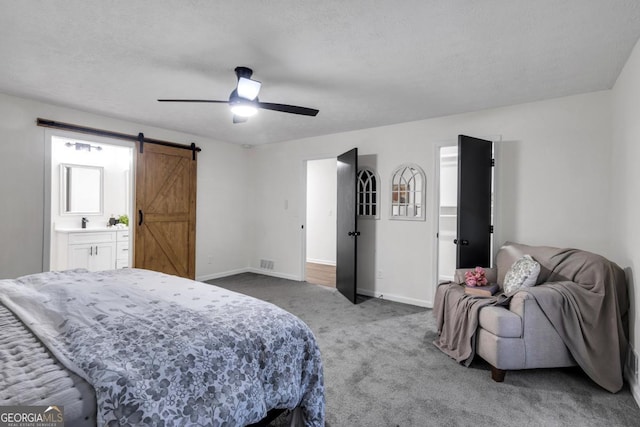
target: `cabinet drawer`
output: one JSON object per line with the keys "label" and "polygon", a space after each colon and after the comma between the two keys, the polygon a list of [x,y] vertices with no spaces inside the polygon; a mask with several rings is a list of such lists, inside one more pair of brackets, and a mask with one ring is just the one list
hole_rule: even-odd
{"label": "cabinet drawer", "polygon": [[119,259],[117,260],[116,261],[116,269],[128,268],[129,267],[129,263],[128,259]]}
{"label": "cabinet drawer", "polygon": [[92,233],[89,232],[85,233],[69,233],[69,244],[86,244],[107,243],[115,241],[115,233],[111,232],[100,232]]}
{"label": "cabinet drawer", "polygon": [[119,259],[128,259],[129,257],[129,247],[128,243],[118,243],[117,245],[117,249],[116,258]]}
{"label": "cabinet drawer", "polygon": [[124,241],[128,241],[129,239],[130,234],[129,230],[120,230],[116,232],[117,234],[117,241],[119,242]]}

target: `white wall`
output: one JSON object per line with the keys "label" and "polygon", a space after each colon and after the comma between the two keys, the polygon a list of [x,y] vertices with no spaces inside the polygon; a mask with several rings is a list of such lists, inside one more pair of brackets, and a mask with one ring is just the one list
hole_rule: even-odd
{"label": "white wall", "polygon": [[196,279],[203,280],[220,277],[246,270],[252,238],[247,227],[248,217],[256,210],[256,206],[250,202],[246,189],[249,184],[247,166],[247,150],[237,145],[200,138],[194,140],[202,149],[198,156],[197,192],[196,267]]}
{"label": "white wall", "polygon": [[194,142],[203,149],[198,158],[198,168],[196,250],[196,276],[205,278],[245,269],[247,265],[247,231],[245,226],[247,217],[248,199],[245,190],[247,183],[247,154],[241,147],[198,136],[175,132],[6,95],[0,94],[0,202],[0,278],[10,278],[43,270],[43,246],[45,242],[44,224],[45,210],[44,199],[49,190],[44,188],[45,156],[45,128],[35,126],[38,117],[132,134],[142,132],[149,137],[183,143]]}
{"label": "white wall", "polygon": [[[434,208],[434,174],[437,158],[436,145],[449,141],[454,144],[459,133],[481,137],[501,135],[497,171],[497,238],[525,243],[576,247],[603,253],[607,251],[610,234],[608,229],[611,121],[610,114],[610,91],[599,92],[453,116],[260,146],[252,150],[251,167],[255,172],[250,188],[252,200],[264,209],[252,219],[251,228],[255,238],[251,253],[250,265],[257,269],[260,258],[275,260],[274,274],[295,279],[301,279],[301,206],[304,189],[301,184],[303,160],[335,156],[356,146],[360,155],[377,155],[377,170],[381,179],[381,219],[376,222],[375,263],[377,271],[369,293],[416,304],[431,305],[436,280]],[[427,221],[389,221],[389,178],[394,168],[405,162],[416,163],[424,169],[427,179]],[[284,208],[283,200],[288,200],[288,209]]]}
{"label": "white wall", "polygon": [[337,161],[335,157],[330,159],[311,160],[307,162],[307,190],[306,223],[306,261],[329,265],[336,265],[336,222],[337,188]]}
{"label": "white wall", "polygon": [[[638,287],[638,272],[640,268],[640,168],[637,163],[640,158],[640,41],[636,46],[615,85],[612,92],[613,130],[612,145],[613,145],[611,194],[612,252],[615,260],[621,267],[627,267],[627,272],[631,305],[629,321],[630,327],[630,342],[637,355],[640,348],[640,301]],[[640,402],[640,386],[637,376],[631,387],[637,402]]]}

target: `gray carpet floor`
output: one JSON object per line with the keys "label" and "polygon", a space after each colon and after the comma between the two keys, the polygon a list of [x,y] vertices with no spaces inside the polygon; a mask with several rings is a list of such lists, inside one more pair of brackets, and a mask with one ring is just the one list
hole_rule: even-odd
{"label": "gray carpet floor", "polygon": [[436,337],[435,324],[431,310],[378,299],[364,298],[354,306],[335,289],[249,273],[206,282],[270,302],[298,316],[312,329],[318,341],[323,359],[326,395],[326,422],[329,427],[367,426],[640,426],[640,411],[627,386],[617,394],[612,394],[597,386],[579,368],[512,371],[507,373],[504,384],[493,382],[490,377],[489,366],[477,357],[468,369],[440,352],[432,343]]}

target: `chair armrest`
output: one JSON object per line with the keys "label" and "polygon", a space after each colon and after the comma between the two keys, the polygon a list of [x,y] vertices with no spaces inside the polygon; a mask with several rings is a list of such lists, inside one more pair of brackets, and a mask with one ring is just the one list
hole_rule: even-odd
{"label": "chair armrest", "polygon": [[[473,268],[465,268],[461,269],[455,269],[454,282],[457,283],[465,283],[465,273],[469,271],[473,270]],[[493,267],[494,268],[485,268],[485,275],[489,283],[497,283],[497,268]]]}
{"label": "chair armrest", "polygon": [[533,296],[526,290],[520,290],[514,294],[510,302],[509,306],[509,310],[520,316],[520,317],[524,317],[525,307],[528,305],[535,309],[539,311],[539,307]]}

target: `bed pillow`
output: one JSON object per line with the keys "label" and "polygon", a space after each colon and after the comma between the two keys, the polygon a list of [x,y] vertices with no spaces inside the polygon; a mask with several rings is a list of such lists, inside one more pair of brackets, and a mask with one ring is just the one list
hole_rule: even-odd
{"label": "bed pillow", "polygon": [[530,255],[525,255],[513,264],[506,273],[503,285],[504,293],[508,296],[512,295],[522,288],[531,287],[535,286],[540,270],[540,264],[533,259]]}

